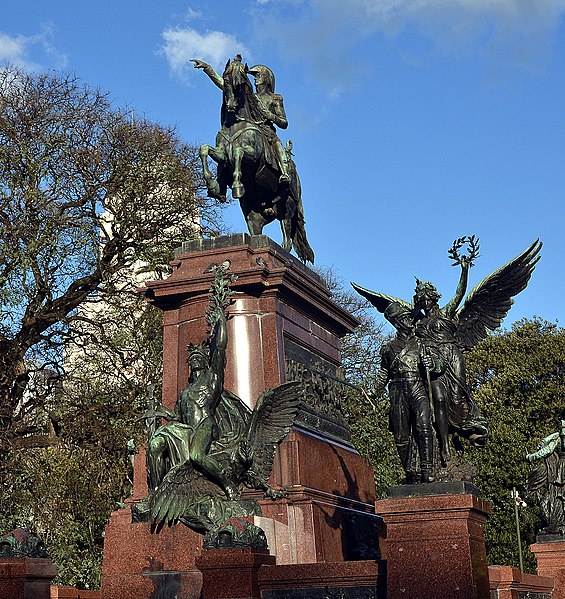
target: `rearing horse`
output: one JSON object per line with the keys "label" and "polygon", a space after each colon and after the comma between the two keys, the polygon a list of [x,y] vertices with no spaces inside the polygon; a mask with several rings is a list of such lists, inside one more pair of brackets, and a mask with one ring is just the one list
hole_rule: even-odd
{"label": "rearing horse", "polygon": [[[216,138],[216,146],[202,145],[199,150],[209,196],[225,201],[227,188],[231,188],[233,197],[238,199],[250,234],[255,235],[262,234],[263,227],[276,219],[280,220],[283,237],[283,247],[289,251],[294,248],[300,260],[314,262],[314,254],[306,238],[300,183],[288,146],[286,151],[290,183],[279,184],[280,173],[270,141],[275,134],[262,112],[248,77],[249,68],[238,60],[227,62],[223,75],[223,98],[221,112],[221,129]],[[213,175],[208,164],[208,155],[217,163],[217,180]]]}

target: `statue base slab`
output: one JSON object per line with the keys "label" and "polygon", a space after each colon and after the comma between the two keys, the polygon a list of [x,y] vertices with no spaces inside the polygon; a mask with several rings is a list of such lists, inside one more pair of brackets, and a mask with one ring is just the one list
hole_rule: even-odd
{"label": "statue base slab", "polygon": [[50,599],[50,586],[57,573],[57,568],[50,559],[34,558],[2,558],[0,562],[0,599]]}
{"label": "statue base slab", "polygon": [[554,590],[552,595],[552,599],[565,599],[565,540],[562,536],[557,540],[546,542],[539,542],[540,538],[538,535],[538,542],[529,546],[536,559],[537,563],[537,572],[539,576],[554,578]]}
{"label": "statue base slab", "polygon": [[519,568],[510,566],[489,566],[489,576],[491,596],[496,599],[548,599],[553,596],[554,582],[552,578],[529,574],[521,572]]}
{"label": "statue base slab", "polygon": [[202,599],[262,599],[258,583],[258,572],[263,565],[273,565],[276,559],[266,551],[248,548],[228,549],[206,550],[196,560],[196,565],[202,573]]}
{"label": "statue base slab", "polygon": [[177,597],[181,599],[199,599],[202,582],[202,575],[195,565],[195,560],[202,550],[203,537],[185,526],[164,527],[158,534],[152,532],[150,523],[132,523],[130,507],[114,512],[105,530],[104,547],[104,555],[102,567],[102,599],[148,599],[152,597]]}
{"label": "statue base slab", "polygon": [[394,491],[396,496],[375,502],[377,513],[383,516],[386,527],[385,556],[387,560],[387,599],[403,599],[407,597],[417,597],[421,599],[436,599],[440,597],[456,597],[460,599],[489,599],[489,582],[483,526],[487,516],[491,509],[490,504],[474,494],[465,493],[459,494],[414,495],[414,485],[406,485],[406,495],[402,498],[398,486]]}
{"label": "statue base slab", "polygon": [[203,578],[202,599],[325,599],[336,596],[345,599],[358,599],[368,597],[375,599],[386,599],[386,586],[385,563],[381,561],[366,561],[289,565],[275,565],[273,557],[261,550],[245,549],[222,549],[205,551],[196,560],[197,567],[201,570]]}

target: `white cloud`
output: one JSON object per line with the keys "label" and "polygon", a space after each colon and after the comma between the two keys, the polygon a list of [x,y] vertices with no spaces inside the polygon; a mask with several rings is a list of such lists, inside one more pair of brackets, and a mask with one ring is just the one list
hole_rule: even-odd
{"label": "white cloud", "polygon": [[246,46],[236,39],[233,35],[218,31],[209,31],[202,33],[191,27],[184,28],[168,28],[162,34],[164,42],[160,52],[165,56],[172,70],[178,75],[186,75],[193,66],[189,61],[194,57],[209,63],[217,70],[221,70],[228,58],[232,58],[238,53],[242,54],[245,61],[251,61],[251,55]]}
{"label": "white cloud", "polygon": [[[548,33],[557,27],[559,20],[565,13],[565,0],[349,0],[345,2],[341,0],[281,0],[265,2],[257,0],[254,13],[258,36],[278,42],[281,52],[292,58],[304,58],[315,65],[321,61],[328,62],[328,56],[348,55],[359,41],[379,31],[389,36],[396,36],[406,25],[412,25],[439,47],[449,52],[462,50],[481,53],[486,52],[507,63],[534,64],[547,48],[549,39]],[[292,47],[288,43],[288,39],[293,39]]]}
{"label": "white cloud", "polygon": [[0,32],[0,61],[4,64],[11,64],[23,68],[27,68],[29,64],[27,57],[27,52],[31,38],[26,37],[21,35],[13,36]]}
{"label": "white cloud", "polygon": [[203,14],[199,11],[194,10],[192,7],[189,7],[186,12],[185,15],[185,20],[187,21],[191,21],[197,19],[202,18]]}
{"label": "white cloud", "polygon": [[51,43],[53,32],[50,26],[44,25],[40,34],[32,36],[12,35],[0,31],[0,63],[6,65],[13,65],[28,71],[35,71],[41,69],[41,65],[31,58],[32,54],[37,55],[39,50],[40,59],[47,59],[48,63],[52,63],[58,68],[64,68],[67,63],[67,57],[59,52]]}

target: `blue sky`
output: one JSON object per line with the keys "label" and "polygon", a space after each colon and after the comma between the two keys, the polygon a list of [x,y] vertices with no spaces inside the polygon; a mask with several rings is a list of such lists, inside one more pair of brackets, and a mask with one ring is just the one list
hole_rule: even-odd
{"label": "blue sky", "polygon": [[[504,324],[535,314],[552,321],[563,321],[565,280],[565,150],[565,0],[347,0],[257,0],[190,2],[167,0],[140,3],[129,0],[71,3],[23,0],[4,12],[0,28],[0,60],[30,69],[73,71],[88,84],[107,90],[115,101],[159,122],[177,126],[183,140],[197,144],[213,142],[219,126],[220,93],[201,71],[194,70],[188,58],[201,58],[220,70],[227,59],[240,51],[246,62],[267,64],[277,75],[277,91],[283,95],[289,124],[280,139],[291,139],[302,184],[307,230],[318,264],[336,268],[341,277],[366,287],[408,299],[413,295],[414,277],[434,281],[447,303],[454,291],[459,276],[446,254],[454,238],[473,233],[481,239],[481,255],[471,273],[470,287],[539,238],[544,242],[543,255],[528,289],[519,296]],[[227,208],[226,218],[233,231],[246,230],[237,205]],[[264,231],[279,243],[282,237],[276,223]]]}

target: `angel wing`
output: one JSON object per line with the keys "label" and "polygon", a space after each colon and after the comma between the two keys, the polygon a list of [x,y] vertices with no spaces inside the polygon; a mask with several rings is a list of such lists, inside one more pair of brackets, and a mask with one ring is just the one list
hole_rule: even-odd
{"label": "angel wing", "polygon": [[394,302],[401,304],[404,307],[411,310],[413,305],[403,300],[390,295],[372,291],[362,287],[352,282],[351,284],[356,291],[370,302],[379,312],[384,313],[390,304]]}
{"label": "angel wing", "polygon": [[170,525],[177,522],[182,518],[187,518],[195,523],[201,520],[198,528],[207,528],[206,509],[199,509],[201,504],[207,506],[214,498],[226,499],[222,489],[195,470],[191,462],[188,460],[171,468],[160,484],[150,495],[150,508],[153,521],[158,524],[166,524]]}
{"label": "angel wing", "polygon": [[487,336],[489,332],[498,328],[510,309],[513,302],[513,297],[525,289],[537,262],[540,258],[539,252],[543,244],[537,239],[528,249],[484,279],[469,293],[462,308],[458,311],[456,318],[458,325],[455,336],[465,349],[469,349]]}
{"label": "angel wing", "polygon": [[303,394],[303,384],[298,381],[292,381],[269,390],[263,393],[258,400],[253,412],[247,439],[247,444],[251,451],[252,465],[245,475],[244,483],[254,488],[266,490],[268,488],[267,483],[271,473],[277,444],[281,442],[288,434],[297,414],[299,404]]}

